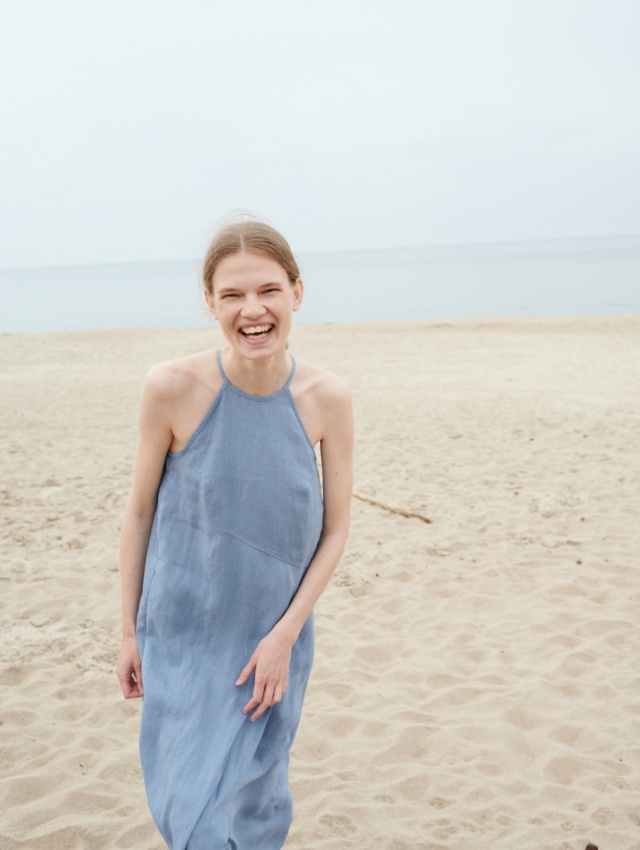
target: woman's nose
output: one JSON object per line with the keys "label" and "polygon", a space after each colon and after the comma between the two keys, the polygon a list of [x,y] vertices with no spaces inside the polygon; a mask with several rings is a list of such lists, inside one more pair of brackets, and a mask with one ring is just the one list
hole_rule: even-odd
{"label": "woman's nose", "polygon": [[247,296],[244,301],[242,308],[242,316],[246,318],[254,318],[258,317],[264,313],[265,309],[259,297],[255,296]]}

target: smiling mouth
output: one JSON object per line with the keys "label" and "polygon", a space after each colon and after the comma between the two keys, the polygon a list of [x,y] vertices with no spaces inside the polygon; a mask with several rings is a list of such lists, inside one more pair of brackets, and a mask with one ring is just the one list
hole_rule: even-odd
{"label": "smiling mouth", "polygon": [[258,340],[263,339],[273,330],[273,325],[268,324],[266,325],[258,325],[240,329],[240,333],[247,339],[252,340]]}

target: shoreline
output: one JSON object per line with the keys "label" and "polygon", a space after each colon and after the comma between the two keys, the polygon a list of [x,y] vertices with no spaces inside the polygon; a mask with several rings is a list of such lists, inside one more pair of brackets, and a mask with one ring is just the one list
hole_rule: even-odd
{"label": "shoreline", "polygon": [[[458,326],[467,327],[485,326],[500,327],[511,324],[519,328],[528,325],[560,326],[615,324],[640,324],[640,313],[600,313],[590,314],[545,315],[453,317],[369,320],[359,321],[307,323],[294,321],[292,332],[307,330],[362,328],[368,326],[451,328]],[[213,319],[210,326],[172,328],[172,327],[93,328],[43,331],[0,331],[0,340],[7,339],[58,336],[74,336],[108,334],[143,334],[147,333],[170,334],[200,334],[218,330]]]}

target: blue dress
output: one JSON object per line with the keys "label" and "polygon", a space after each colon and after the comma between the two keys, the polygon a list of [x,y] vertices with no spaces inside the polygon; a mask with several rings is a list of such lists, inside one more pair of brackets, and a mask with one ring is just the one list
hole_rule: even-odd
{"label": "blue dress", "polygon": [[171,850],[280,850],[293,817],[287,774],[289,752],[297,728],[313,657],[313,621],[310,615],[293,649],[287,690],[281,701],[253,723],[241,710],[253,693],[254,677],[239,688],[234,683],[260,641],[283,616],[316,550],[322,529],[323,503],[315,455],[289,390],[296,362],[284,387],[269,396],[252,396],[229,383],[217,354],[223,385],[205,416],[182,451],[167,454],[148,548],[137,625],[145,691],[140,732],[140,753],[149,806],[159,830]]}

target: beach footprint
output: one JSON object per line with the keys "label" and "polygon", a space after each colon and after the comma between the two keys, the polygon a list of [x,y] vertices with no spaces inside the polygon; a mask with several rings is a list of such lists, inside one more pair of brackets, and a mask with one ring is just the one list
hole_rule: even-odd
{"label": "beach footprint", "polygon": [[335,815],[325,815],[320,818],[320,822],[322,826],[330,830],[333,835],[345,837],[351,835],[356,831],[356,827],[352,819],[345,815]]}

